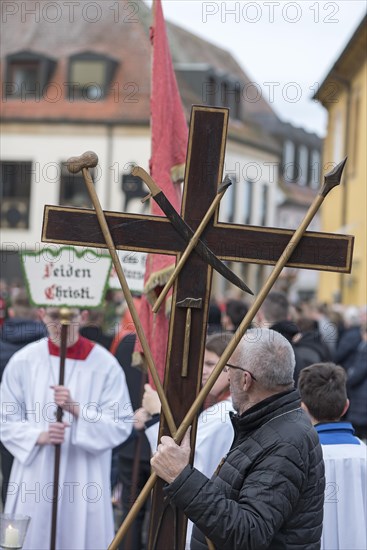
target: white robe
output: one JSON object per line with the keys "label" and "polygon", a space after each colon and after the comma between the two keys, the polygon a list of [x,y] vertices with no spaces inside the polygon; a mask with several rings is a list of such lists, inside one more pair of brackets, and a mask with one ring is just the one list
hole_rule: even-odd
{"label": "white robe", "polygon": [[[210,479],[221,461],[229,450],[233,441],[234,435],[233,427],[228,413],[233,410],[232,402],[229,398],[210,407],[202,412],[198,417],[197,434],[193,466],[200,471]],[[152,452],[156,451],[158,441],[159,423],[156,423],[144,430],[151,446]],[[193,523],[189,520],[187,525],[186,542],[186,549],[190,548],[191,535],[193,527]]]}
{"label": "white robe", "polygon": [[346,444],[322,445],[323,456],[325,464],[325,475],[326,481],[323,528],[321,543],[321,550],[363,550],[367,548],[367,448],[362,441],[360,445]]}
{"label": "white robe", "polygon": [[[114,529],[110,487],[111,449],[127,439],[132,429],[132,408],[123,370],[113,356],[97,343],[85,360],[66,359],[64,385],[69,388],[73,399],[80,404],[80,414],[78,419],[65,411],[63,421],[69,422],[64,442],[61,446],[56,550],[99,550],[107,548],[114,536]],[[6,513],[26,514],[32,517],[23,550],[48,550],[50,543],[53,474],[55,449],[53,445],[35,445],[40,433],[47,430],[49,423],[55,421],[56,406],[53,400],[53,390],[49,387],[59,382],[59,358],[49,354],[47,338],[27,346],[12,356],[5,370],[1,387],[2,417],[1,437],[4,444],[15,457],[11,473],[5,509]]]}

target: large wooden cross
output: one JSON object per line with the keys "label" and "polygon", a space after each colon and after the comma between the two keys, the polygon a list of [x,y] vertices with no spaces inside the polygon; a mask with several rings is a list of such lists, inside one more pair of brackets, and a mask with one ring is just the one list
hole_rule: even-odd
{"label": "large wooden cross", "polygon": [[[194,251],[189,257],[174,286],[165,373],[164,388],[176,425],[179,426],[200,388],[212,274],[212,268]],[[217,189],[222,180],[228,120],[228,110],[224,108],[214,108],[194,106],[192,110],[181,215],[193,230],[197,228],[217,193]],[[275,264],[293,234],[290,230],[237,225],[218,222],[218,212],[207,226],[201,238],[214,253],[222,260],[269,264]],[[123,249],[181,256],[187,245],[166,217],[104,212],[116,249]],[[45,210],[42,240],[48,242],[85,246],[106,247],[94,210],[46,206]],[[324,233],[306,232],[287,265],[294,267],[334,271],[345,273],[350,271],[354,237]],[[150,533],[150,549],[158,550],[172,548],[179,550],[185,547],[186,520],[183,514],[165,505],[162,487],[164,483],[158,483],[153,494]],[[185,329],[187,312],[181,305],[187,303],[187,299],[202,306],[191,310],[191,333],[187,377],[182,372],[182,360],[185,343]],[[160,435],[169,434],[165,419],[161,416]],[[192,432],[197,432],[194,425]]]}

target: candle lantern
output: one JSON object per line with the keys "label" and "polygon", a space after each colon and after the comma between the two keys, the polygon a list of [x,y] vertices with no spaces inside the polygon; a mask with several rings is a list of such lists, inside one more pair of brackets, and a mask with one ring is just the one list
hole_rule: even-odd
{"label": "candle lantern", "polygon": [[8,514],[0,514],[0,548],[6,550],[12,549],[13,550],[22,548],[29,524],[31,518],[29,516]]}

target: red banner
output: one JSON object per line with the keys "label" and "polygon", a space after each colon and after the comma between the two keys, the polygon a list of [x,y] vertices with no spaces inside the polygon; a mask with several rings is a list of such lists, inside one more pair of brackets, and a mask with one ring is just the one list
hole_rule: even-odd
{"label": "red banner", "polygon": [[[183,179],[188,137],[188,129],[173,67],[162,9],[161,0],[155,0],[153,5],[154,15],[154,24],[151,30],[152,56],[151,122],[152,140],[150,167],[150,172],[152,177],[178,212],[180,211],[181,197],[181,190],[180,183]],[[142,301],[140,312],[141,321],[150,346],[156,367],[161,380],[163,380],[168,335],[169,321],[167,314],[169,309],[166,303],[162,304],[159,312],[153,317],[151,308],[161,289],[167,281],[173,269],[175,258],[168,256],[155,254],[151,254],[147,257],[144,294]],[[155,215],[164,215],[155,201],[151,199],[151,213]],[[141,352],[139,344],[136,349]]]}

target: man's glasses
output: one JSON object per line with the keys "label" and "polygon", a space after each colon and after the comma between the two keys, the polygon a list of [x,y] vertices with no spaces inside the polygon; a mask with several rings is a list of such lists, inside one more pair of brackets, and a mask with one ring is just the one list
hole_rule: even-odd
{"label": "man's glasses", "polygon": [[233,365],[229,363],[227,363],[224,368],[223,370],[224,372],[228,372],[229,368],[230,368],[243,371],[248,373],[254,381],[258,381],[257,380],[253,374],[249,371],[248,370],[238,366]]}

